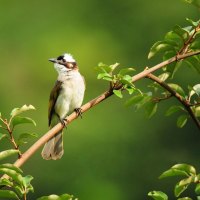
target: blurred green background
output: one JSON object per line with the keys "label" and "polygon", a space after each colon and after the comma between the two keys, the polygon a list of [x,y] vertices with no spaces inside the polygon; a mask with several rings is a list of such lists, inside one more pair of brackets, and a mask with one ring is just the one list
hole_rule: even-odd
{"label": "blurred green background", "polygon": [[[33,104],[37,110],[28,114],[36,120],[37,124],[36,128],[27,125],[24,129],[42,135],[48,130],[47,121],[47,109],[49,94],[57,76],[52,64],[48,62],[48,58],[55,57],[65,52],[71,53],[76,59],[79,65],[81,73],[85,76],[87,87],[84,103],[95,97],[108,88],[108,84],[97,80],[94,68],[100,61],[109,64],[117,62],[126,67],[135,67],[139,73],[147,65],[151,66],[159,62],[159,59],[147,60],[148,51],[154,42],[163,38],[164,34],[176,24],[187,26],[185,19],[187,17],[197,20],[200,14],[195,8],[177,0],[154,0],[150,1],[132,0],[120,1],[104,0],[66,1],[62,0],[56,1],[49,0],[37,1],[1,1],[0,12],[0,52],[1,62],[0,89],[1,93],[0,110],[7,117],[12,107],[19,107],[25,104]],[[181,162],[193,164],[200,169],[199,158],[199,148],[200,134],[191,120],[184,129],[177,129],[175,120],[177,116],[165,117],[164,112],[176,101],[162,102],[159,107],[159,113],[150,120],[146,118],[143,110],[136,113],[133,108],[128,108],[124,106],[125,99],[120,99],[113,96],[83,115],[83,120],[79,119],[70,124],[64,138],[65,153],[62,159],[58,161],[46,161],[41,158],[39,150],[23,167],[24,173],[34,175],[33,184],[36,192],[28,199],[35,199],[43,195],[70,193],[82,200],[116,200],[147,199],[147,193],[152,190],[163,190],[172,196],[173,180],[157,180],[158,176],[172,165]],[[196,73],[184,68],[179,71],[176,82],[183,84],[184,88],[188,83],[193,84],[199,83],[199,78]],[[135,84],[144,91],[149,91],[146,87],[148,80],[143,80]]]}

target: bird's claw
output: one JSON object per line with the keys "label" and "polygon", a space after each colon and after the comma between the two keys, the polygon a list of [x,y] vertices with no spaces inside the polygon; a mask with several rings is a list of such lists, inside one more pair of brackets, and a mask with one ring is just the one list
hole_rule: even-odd
{"label": "bird's claw", "polygon": [[76,112],[77,116],[80,116],[82,120],[82,109],[80,108],[75,108],[74,111]]}

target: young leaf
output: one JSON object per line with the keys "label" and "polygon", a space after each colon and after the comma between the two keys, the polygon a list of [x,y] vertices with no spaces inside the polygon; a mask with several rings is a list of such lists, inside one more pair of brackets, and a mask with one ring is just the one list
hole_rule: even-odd
{"label": "young leaf", "polygon": [[152,191],[148,193],[148,196],[152,197],[154,200],[168,200],[168,196],[164,193],[160,191]]}
{"label": "young leaf", "polygon": [[2,174],[6,174],[10,177],[20,185],[22,185],[23,181],[23,179],[20,173],[17,172],[11,169],[5,168],[0,168],[0,173]]}
{"label": "young leaf", "polygon": [[145,110],[146,108],[147,115],[149,119],[156,113],[158,107],[158,103],[156,103],[151,101],[149,102],[145,105]]}
{"label": "young leaf", "polygon": [[[73,197],[72,195],[64,194],[60,196],[56,195],[44,196],[37,199],[38,200],[73,200]],[[75,199],[74,200],[78,200],[76,199]]]}
{"label": "young leaf", "polygon": [[166,52],[168,50],[174,49],[172,48],[174,47],[170,45],[164,41],[159,41],[157,42],[152,46],[148,55],[148,59],[150,59],[159,53]]}
{"label": "young leaf", "polygon": [[[101,79],[105,77],[113,78],[112,77],[109,73],[103,72],[105,73],[102,73],[98,74],[97,79]],[[112,79],[111,78],[111,80],[112,80]]]}
{"label": "young leaf", "polygon": [[0,140],[2,140],[4,138],[8,137],[7,134],[4,134],[0,133]]}
{"label": "young leaf", "polygon": [[168,79],[170,75],[170,73],[168,72],[166,72],[161,74],[157,77],[162,81],[164,81]]}
{"label": "young leaf", "polygon": [[130,99],[126,101],[125,105],[128,106],[135,105],[139,103],[141,101],[143,101],[141,100],[145,97],[141,95],[134,95],[134,96],[130,98]]}
{"label": "young leaf", "polygon": [[193,86],[193,89],[195,93],[199,96],[200,96],[200,84],[196,84],[198,85]]}
{"label": "young leaf", "polygon": [[127,74],[131,73],[136,70],[133,68],[123,68],[125,69],[121,69],[119,72],[119,74],[123,76]]}
{"label": "young leaf", "polygon": [[177,183],[175,187],[174,192],[175,196],[178,197],[187,189],[188,185],[179,185],[179,183]]}
{"label": "young leaf", "polygon": [[189,35],[187,31],[182,28],[178,25],[176,25],[173,29],[173,31],[183,39],[183,41],[186,41],[188,39]]}
{"label": "young leaf", "polygon": [[24,105],[20,108],[15,108],[12,110],[10,116],[11,114],[12,118],[16,116],[17,115],[21,114],[23,112],[30,110],[35,110],[35,107],[31,105],[27,106],[28,105]]}
{"label": "young leaf", "polygon": [[30,123],[34,125],[35,126],[36,126],[36,122],[32,119],[27,117],[23,117],[17,116],[13,119],[12,124],[14,128],[16,125],[27,123]]}
{"label": "young leaf", "polygon": [[169,86],[175,91],[183,97],[185,97],[185,93],[183,89],[177,84],[171,83],[169,83],[168,86]]}
{"label": "young leaf", "polygon": [[113,92],[117,97],[122,98],[123,98],[122,91],[120,90],[113,90]]}
{"label": "young leaf", "polygon": [[[186,19],[193,27],[197,27],[200,22],[200,20],[196,21],[196,22],[191,19],[187,18]],[[195,0],[186,0],[184,1],[189,2],[190,1],[191,2]]]}
{"label": "young leaf", "polygon": [[11,150],[7,150],[0,152],[0,160],[2,160],[8,157],[19,153],[19,150],[9,149]]}
{"label": "young leaf", "polygon": [[195,188],[195,193],[198,195],[200,195],[200,183],[198,183]]}
{"label": "young leaf", "polygon": [[200,117],[200,106],[196,107],[193,107],[193,112],[194,112],[196,117]]}
{"label": "young leaf", "polygon": [[159,177],[160,179],[173,176],[188,176],[187,172],[186,172],[182,170],[176,169],[172,169],[172,168],[162,173]]}
{"label": "young leaf", "polygon": [[10,200],[14,199],[19,200],[19,198],[15,192],[8,190],[0,190],[0,199],[6,199]]}
{"label": "young leaf", "polygon": [[17,172],[18,173],[23,173],[23,171],[19,168],[17,167],[12,164],[8,163],[4,164],[0,164],[0,168],[4,168],[11,169]]}
{"label": "young leaf", "polygon": [[181,127],[185,126],[186,122],[187,124],[188,116],[186,115],[182,115],[178,117],[177,121],[177,125],[179,128],[183,128]]}
{"label": "young leaf", "polygon": [[199,56],[191,56],[193,57],[189,57],[183,61],[188,64],[188,66],[195,70],[197,73],[200,73],[200,69],[199,64],[200,66],[200,61],[198,57]]}
{"label": "young leaf", "polygon": [[33,177],[29,175],[28,175],[24,177],[23,178],[23,185],[25,188],[27,194],[29,191],[34,192],[34,189],[32,185],[31,186],[31,182],[33,178]]}
{"label": "young leaf", "polygon": [[13,182],[12,182],[6,178],[2,178],[1,176],[0,182],[0,186],[4,186],[11,187],[13,186]]}
{"label": "young leaf", "polygon": [[174,105],[176,106],[172,106],[166,111],[165,115],[168,116],[172,115],[174,113],[179,111],[184,110],[184,108],[180,106],[178,106]]}
{"label": "young leaf", "polygon": [[189,197],[184,197],[183,198],[179,198],[176,200],[193,200]]}
{"label": "young leaf", "polygon": [[173,166],[170,168],[181,170],[185,172],[189,175],[196,175],[196,170],[194,166],[187,164],[177,164]]}
{"label": "young leaf", "polygon": [[17,144],[19,145],[27,143],[28,141],[29,140],[33,138],[36,138],[38,135],[34,133],[23,133],[21,134],[20,134],[18,139],[17,140]]}

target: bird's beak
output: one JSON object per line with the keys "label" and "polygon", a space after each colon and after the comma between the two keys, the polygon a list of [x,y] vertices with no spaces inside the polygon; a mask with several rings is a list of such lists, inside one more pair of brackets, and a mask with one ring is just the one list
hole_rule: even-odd
{"label": "bird's beak", "polygon": [[57,63],[57,59],[53,58],[49,59],[50,62]]}

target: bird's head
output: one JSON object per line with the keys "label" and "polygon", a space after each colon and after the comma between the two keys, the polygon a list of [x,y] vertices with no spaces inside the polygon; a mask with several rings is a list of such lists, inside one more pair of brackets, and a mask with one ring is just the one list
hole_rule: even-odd
{"label": "bird's head", "polygon": [[66,53],[62,55],[57,57],[58,58],[53,58],[49,59],[49,61],[54,63],[54,65],[55,69],[59,72],[57,73],[65,73],[69,71],[76,70],[78,69],[77,63],[76,62],[72,55]]}

